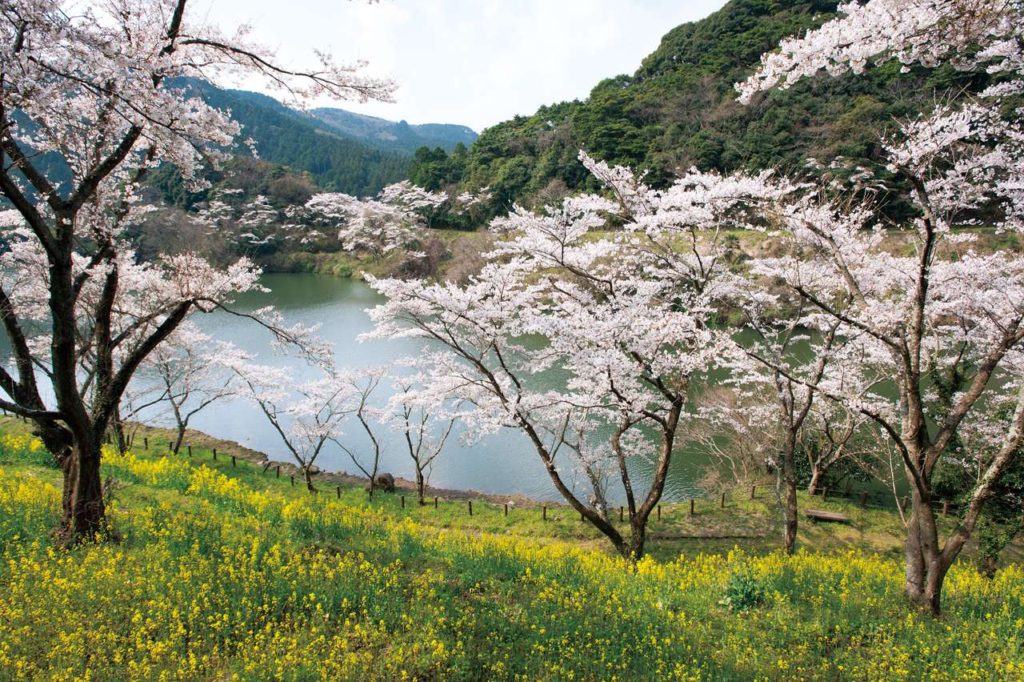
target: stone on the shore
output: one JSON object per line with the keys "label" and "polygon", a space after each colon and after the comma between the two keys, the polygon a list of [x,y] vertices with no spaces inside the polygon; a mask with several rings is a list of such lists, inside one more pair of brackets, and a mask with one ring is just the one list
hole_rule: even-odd
{"label": "stone on the shore", "polygon": [[396,490],[394,476],[388,473],[383,473],[377,475],[374,481],[374,487],[379,490],[390,493]]}

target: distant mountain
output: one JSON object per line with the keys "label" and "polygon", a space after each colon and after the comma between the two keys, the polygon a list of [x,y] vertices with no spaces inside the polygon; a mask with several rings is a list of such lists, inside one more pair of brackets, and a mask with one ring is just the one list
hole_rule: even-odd
{"label": "distant mountain", "polygon": [[[325,189],[359,195],[372,195],[388,184],[407,178],[410,161],[407,154],[369,146],[338,131],[306,113],[289,108],[271,97],[253,92],[223,89],[202,81],[187,81],[182,84],[213,106],[230,111],[232,118],[243,126],[238,141],[253,138],[257,153],[263,160],[309,173],[315,183]],[[235,150],[243,156],[249,153],[245,145],[238,142]]]}
{"label": "distant mountain", "polygon": [[426,146],[432,149],[439,147],[451,152],[459,143],[469,146],[477,139],[478,134],[466,126],[450,124],[410,124],[405,121],[394,122],[385,119],[359,114],[336,108],[318,108],[311,111],[311,115],[337,132],[359,140],[370,146],[391,151],[402,151],[411,154],[421,147]]}

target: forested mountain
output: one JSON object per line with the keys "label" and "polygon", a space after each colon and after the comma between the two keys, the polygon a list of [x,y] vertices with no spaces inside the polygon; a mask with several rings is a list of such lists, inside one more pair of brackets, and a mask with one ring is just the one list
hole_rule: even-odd
{"label": "forested mountain", "polygon": [[408,177],[409,155],[394,151],[384,151],[342,134],[330,126],[305,113],[291,109],[271,97],[253,92],[223,89],[204,82],[190,81],[184,84],[195,91],[206,101],[217,108],[231,110],[232,116],[243,127],[236,146],[239,154],[246,155],[250,152],[240,141],[252,138],[260,158],[273,164],[285,165],[294,170],[308,172],[315,183],[322,188],[358,195],[374,194],[386,185]]}
{"label": "forested mountain", "polygon": [[370,146],[386,150],[399,151],[411,154],[421,147],[435,148],[439,147],[449,152],[458,144],[470,145],[478,138],[477,133],[466,126],[449,124],[410,124],[403,120],[398,122],[355,113],[336,108],[318,108],[311,111],[312,116],[339,133],[358,139]]}
{"label": "forested mountain", "polygon": [[864,163],[877,157],[879,137],[897,118],[910,116],[953,90],[980,85],[947,68],[932,70],[917,68],[902,74],[898,63],[872,69],[866,76],[805,80],[788,90],[776,90],[747,107],[736,104],[733,84],[749,75],[761,54],[774,48],[782,37],[799,33],[832,17],[837,3],[824,0],[732,0],[719,11],[702,20],[673,28],[634,74],[612,77],[596,85],[588,99],[545,106],[531,116],[520,116],[485,130],[467,153],[420,150],[411,172],[412,180],[431,189],[455,182],[471,189],[489,186],[496,199],[494,210],[499,212],[514,202],[531,205],[559,197],[586,184],[588,176],[576,158],[581,147],[597,158],[647,171],[649,181],[657,185],[692,166],[723,171],[776,167],[790,173],[804,172],[809,158],[831,159],[838,156]]}

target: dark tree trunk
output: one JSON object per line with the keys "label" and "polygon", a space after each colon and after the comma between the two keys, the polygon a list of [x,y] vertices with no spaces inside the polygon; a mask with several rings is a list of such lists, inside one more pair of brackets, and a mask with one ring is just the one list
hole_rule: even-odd
{"label": "dark tree trunk", "polygon": [[64,476],[62,502],[62,518],[58,536],[62,544],[71,544],[94,539],[106,533],[105,507],[100,467],[99,443],[86,448],[75,448],[68,451],[60,463]]}
{"label": "dark tree trunk", "polygon": [[998,570],[998,554],[988,553],[983,558],[982,567],[982,571],[986,578],[990,579],[994,579]]}
{"label": "dark tree trunk", "polygon": [[418,498],[418,502],[421,506],[425,504],[424,494],[425,496],[425,479],[422,470],[417,466],[416,473],[416,482]]}
{"label": "dark tree trunk", "polygon": [[120,454],[125,454],[130,446],[125,434],[124,427],[119,407],[114,412],[111,422],[111,429],[113,433],[116,446]]}
{"label": "dark tree trunk", "polygon": [[795,550],[798,528],[798,508],[796,470],[795,464],[796,434],[792,430],[788,436],[782,456],[782,467],[780,473],[780,482],[782,487],[781,496],[783,505],[784,529],[783,547],[786,554],[793,554]]}
{"label": "dark tree trunk", "polygon": [[636,562],[643,558],[645,549],[646,533],[646,519],[642,520],[635,517],[631,521],[631,535],[627,543],[624,544],[623,557],[632,562]]}
{"label": "dark tree trunk", "polygon": [[317,491],[313,484],[311,470],[307,467],[303,469],[303,473],[306,486],[307,490],[310,494],[315,494]]}
{"label": "dark tree trunk", "polygon": [[185,434],[185,427],[179,424],[177,431],[176,437],[175,441],[173,445],[173,453],[178,454],[180,449],[182,445]]}

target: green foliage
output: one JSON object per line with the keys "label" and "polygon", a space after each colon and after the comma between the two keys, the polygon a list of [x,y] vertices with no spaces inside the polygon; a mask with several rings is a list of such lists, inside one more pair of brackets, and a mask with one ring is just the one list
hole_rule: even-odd
{"label": "green foliage", "polygon": [[724,597],[719,603],[735,612],[748,610],[764,604],[767,598],[768,591],[764,584],[748,570],[742,568],[731,574],[726,585]]}
{"label": "green foliage", "polygon": [[[520,116],[485,130],[470,149],[463,167],[446,170],[446,178],[460,177],[463,186],[475,190],[489,185],[495,192],[492,214],[506,209],[513,203],[534,206],[574,190],[595,189],[576,157],[581,147],[597,158],[647,172],[648,183],[663,184],[690,167],[724,172],[777,168],[792,175],[806,174],[809,157],[828,161],[840,156],[859,164],[870,164],[879,158],[879,138],[899,120],[933,105],[936,96],[983,85],[950,68],[901,73],[898,63],[872,69],[864,76],[807,80],[788,90],[772,91],[747,108],[736,103],[733,84],[750,74],[763,52],[773,50],[781,38],[813,28],[832,16],[836,3],[822,0],[733,0],[706,19],[674,28],[634,74],[609,78],[596,85],[588,99],[543,107],[531,116]],[[416,158],[411,174],[418,178],[420,164],[433,168],[437,160]],[[893,217],[904,216],[905,207],[892,205],[886,208]]]}
{"label": "green foliage", "polygon": [[[233,119],[243,126],[238,140],[253,139],[260,159],[278,165],[284,165],[301,172],[307,172],[319,188],[362,196],[374,194],[387,185],[406,178],[409,170],[409,157],[403,153],[378,150],[339,133],[327,124],[288,108],[270,97],[251,92],[226,90],[198,81],[178,82],[217,108],[230,109]],[[250,156],[249,149],[237,143],[234,151],[244,156]]]}
{"label": "green foliage", "polygon": [[465,168],[466,158],[468,151],[464,144],[458,143],[453,150],[451,156],[441,147],[431,148],[424,146],[419,148],[415,153],[410,172],[410,179],[412,183],[431,191],[436,191],[461,182]]}

